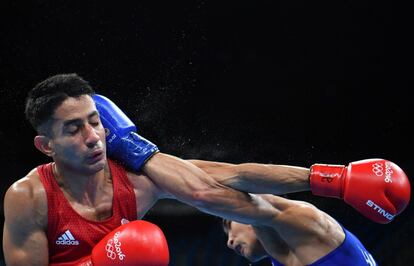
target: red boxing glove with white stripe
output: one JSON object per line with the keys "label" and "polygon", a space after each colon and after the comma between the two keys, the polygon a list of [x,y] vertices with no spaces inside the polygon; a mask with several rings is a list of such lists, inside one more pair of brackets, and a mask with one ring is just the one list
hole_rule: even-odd
{"label": "red boxing glove with white stripe", "polygon": [[382,159],[368,159],[350,163],[348,166],[340,165],[314,164],[310,170],[310,182],[311,190],[314,195],[339,198],[342,199],[366,217],[375,222],[385,224],[390,222],[407,207],[410,197],[410,184],[408,178],[402,169],[397,165],[390,161]]}
{"label": "red boxing glove with white stripe", "polygon": [[117,265],[122,266],[167,266],[169,262],[169,253],[167,241],[161,229],[156,224],[141,220],[136,220],[123,225],[115,229],[101,240],[92,250],[92,255],[84,259],[77,265],[82,266],[113,266]]}

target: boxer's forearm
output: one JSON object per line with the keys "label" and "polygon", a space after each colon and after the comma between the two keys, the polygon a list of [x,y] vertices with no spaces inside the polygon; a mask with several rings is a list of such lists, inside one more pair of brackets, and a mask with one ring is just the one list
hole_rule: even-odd
{"label": "boxer's forearm", "polygon": [[254,163],[234,164],[196,160],[188,160],[192,163],[204,171],[211,176],[217,181],[222,184],[236,189],[252,193],[261,193],[282,194],[310,190],[309,179],[309,169],[301,167],[283,165],[263,164]]}
{"label": "boxer's forearm", "polygon": [[260,198],[221,184],[205,172],[191,163],[170,155],[159,153],[149,159],[142,169],[148,176],[166,195],[193,206],[204,212],[225,218],[245,223],[255,224],[270,221],[274,215],[274,210],[271,205]]}
{"label": "boxer's forearm", "polygon": [[310,190],[309,179],[309,169],[295,166],[279,165],[266,164],[248,163],[244,163],[246,164],[234,165],[236,176],[224,179],[221,183],[237,189],[244,190],[253,193],[261,193],[282,194]]}

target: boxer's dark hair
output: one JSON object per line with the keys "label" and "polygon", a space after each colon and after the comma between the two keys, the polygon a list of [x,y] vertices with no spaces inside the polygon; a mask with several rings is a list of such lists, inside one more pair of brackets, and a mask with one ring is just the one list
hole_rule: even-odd
{"label": "boxer's dark hair", "polygon": [[25,105],[25,114],[27,119],[38,133],[44,134],[42,126],[53,114],[56,108],[65,100],[69,97],[79,97],[83,95],[92,95],[94,91],[87,81],[86,81],[76,73],[71,73],[67,74],[59,74],[52,76],[37,84],[28,94]]}

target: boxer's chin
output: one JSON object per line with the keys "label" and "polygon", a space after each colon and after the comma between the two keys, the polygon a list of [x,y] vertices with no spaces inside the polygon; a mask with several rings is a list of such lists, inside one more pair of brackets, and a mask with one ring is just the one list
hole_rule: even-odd
{"label": "boxer's chin", "polygon": [[92,163],[90,163],[89,162],[88,167],[91,173],[96,173],[104,169],[107,162],[107,160],[106,156],[104,156],[98,160],[97,160]]}

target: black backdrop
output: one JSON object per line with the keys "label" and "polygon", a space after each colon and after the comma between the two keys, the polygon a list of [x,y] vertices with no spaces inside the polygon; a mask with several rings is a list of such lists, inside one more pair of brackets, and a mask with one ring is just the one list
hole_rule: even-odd
{"label": "black backdrop", "polygon": [[[0,137],[2,174],[1,191],[3,196],[7,187],[34,167],[47,160],[32,145],[34,133],[23,117],[24,96],[36,83],[53,74],[67,72],[76,72],[91,82],[96,91],[109,97],[119,105],[139,127],[140,133],[157,144],[163,152],[182,157],[235,162],[255,162],[288,164],[308,166],[316,162],[345,164],[355,160],[377,157],[389,159],[399,164],[411,178],[414,174],[413,159],[410,154],[413,144],[409,128],[412,115],[408,72],[401,63],[410,54],[405,35],[399,35],[405,24],[396,23],[397,17],[389,2],[383,1],[218,1],[136,1],[132,2],[94,1],[37,1],[2,1],[0,5],[1,38],[0,49],[0,105],[2,109]],[[171,244],[172,265],[247,265],[246,261],[238,259],[226,250],[218,219],[173,202],[160,202],[146,218],[156,222],[164,229]],[[291,196],[310,201],[331,214],[360,237],[382,265],[406,265],[414,256],[410,251],[413,244],[413,212],[411,205],[389,225],[378,225],[362,217],[339,200],[320,199],[307,193],[298,193]],[[163,205],[177,208],[174,213]]]}

